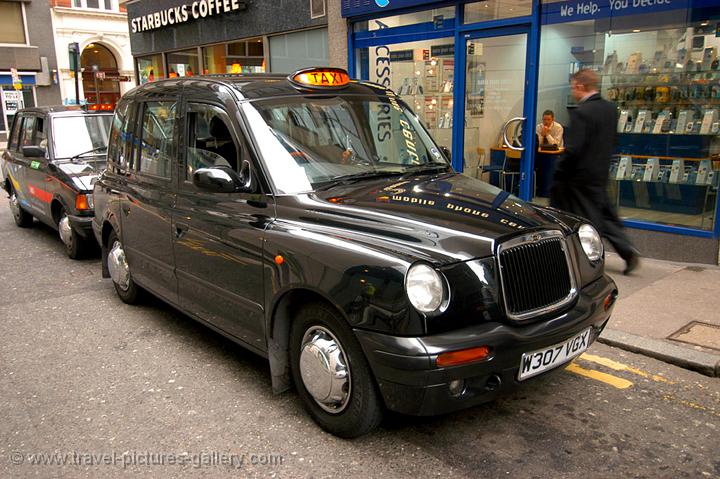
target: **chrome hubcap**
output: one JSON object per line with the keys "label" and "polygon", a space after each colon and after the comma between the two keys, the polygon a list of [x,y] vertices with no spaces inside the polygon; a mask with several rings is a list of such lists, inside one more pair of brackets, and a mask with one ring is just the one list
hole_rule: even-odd
{"label": "chrome hubcap", "polygon": [[123,291],[127,291],[130,285],[130,274],[124,251],[120,242],[116,240],[113,244],[108,256],[108,269],[112,279]]}
{"label": "chrome hubcap", "polygon": [[349,401],[351,390],[351,377],[345,354],[339,342],[331,332],[322,326],[312,326],[304,334],[301,347],[300,360],[300,371],[303,384],[319,406],[330,413],[338,413],[344,410]]}
{"label": "chrome hubcap", "polygon": [[58,228],[60,237],[63,243],[68,247],[72,247],[73,239],[72,231],[68,216],[64,213],[58,224]]}

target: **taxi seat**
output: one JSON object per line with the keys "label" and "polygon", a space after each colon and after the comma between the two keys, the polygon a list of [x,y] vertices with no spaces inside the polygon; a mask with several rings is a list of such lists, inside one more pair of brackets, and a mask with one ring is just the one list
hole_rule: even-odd
{"label": "taxi seat", "polygon": [[215,153],[223,157],[227,161],[223,162],[219,159],[216,163],[216,166],[230,166],[232,169],[237,170],[237,150],[229,130],[223,120],[217,116],[213,116],[209,125],[209,131],[210,137],[209,141],[206,140],[204,149]]}
{"label": "taxi seat", "polygon": [[316,132],[312,131],[305,126],[295,111],[289,109],[288,114],[288,136],[299,143],[302,147],[313,147],[319,145],[319,137]]}

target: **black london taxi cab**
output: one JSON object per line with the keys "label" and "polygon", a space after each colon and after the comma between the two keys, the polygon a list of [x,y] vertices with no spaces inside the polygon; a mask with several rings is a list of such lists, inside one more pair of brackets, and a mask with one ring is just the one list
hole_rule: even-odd
{"label": "black london taxi cab", "polygon": [[604,248],[596,230],[580,218],[525,202],[483,182],[456,173],[410,109],[390,90],[376,84],[348,80],[347,72],[337,69],[308,69],[289,75],[210,76],[158,81],[133,89],[119,102],[111,130],[108,167],[95,184],[94,232],[103,249],[103,270],[124,302],[134,303],[146,290],[269,360],[274,392],[281,392],[294,385],[307,411],[321,427],[341,437],[358,437],[378,425],[385,409],[413,415],[433,415],[465,408],[491,399],[578,356],[596,339],[608,321],[618,291],[604,271]]}
{"label": "black london taxi cab", "polygon": [[17,113],[14,120],[7,148],[2,157],[3,186],[9,196],[9,205],[16,223],[19,227],[30,227],[33,223],[33,217],[57,230],[69,257],[76,259],[84,255],[88,250],[97,249],[91,225],[93,211],[92,182],[105,166],[109,130],[112,119],[112,112],[99,113],[86,111],[77,106],[53,106],[24,109]]}

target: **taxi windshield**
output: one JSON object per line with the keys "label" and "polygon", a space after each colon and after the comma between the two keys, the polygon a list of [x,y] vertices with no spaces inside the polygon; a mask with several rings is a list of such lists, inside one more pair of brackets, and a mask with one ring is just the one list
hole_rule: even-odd
{"label": "taxi windshield", "polygon": [[105,154],[109,136],[109,130],[112,120],[112,114],[98,115],[92,115],[62,116],[53,118],[53,130],[54,158],[59,159],[68,159],[77,156],[89,156],[100,154]]}
{"label": "taxi windshield", "polygon": [[390,91],[388,97],[346,96],[322,97],[289,97],[245,103],[243,107],[273,183],[279,194],[292,194],[310,191],[347,180],[431,170],[445,170],[450,166],[411,111],[401,104]]}

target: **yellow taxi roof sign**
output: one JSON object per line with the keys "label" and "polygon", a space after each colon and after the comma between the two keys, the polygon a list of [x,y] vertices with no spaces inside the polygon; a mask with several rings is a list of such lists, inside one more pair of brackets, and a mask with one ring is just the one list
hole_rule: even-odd
{"label": "yellow taxi roof sign", "polygon": [[330,88],[343,87],[349,84],[350,81],[348,73],[344,69],[328,67],[315,67],[297,71],[289,76],[289,80],[298,86],[316,88]]}

